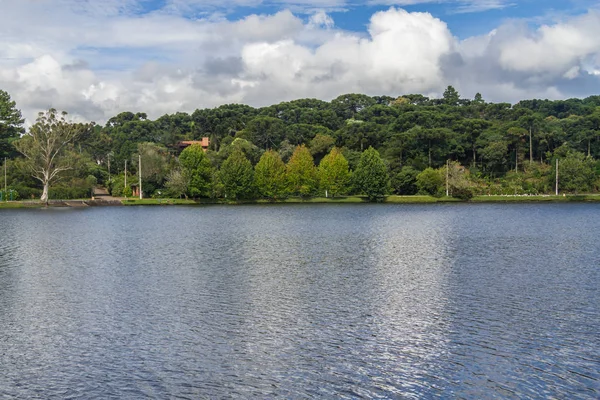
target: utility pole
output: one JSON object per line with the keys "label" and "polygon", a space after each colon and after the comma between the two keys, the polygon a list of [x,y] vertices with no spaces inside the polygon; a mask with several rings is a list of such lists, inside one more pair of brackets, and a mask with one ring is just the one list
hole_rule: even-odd
{"label": "utility pole", "polygon": [[450,196],[449,195],[449,160],[447,160],[446,167],[446,197]]}
{"label": "utility pole", "polygon": [[138,173],[139,179],[139,199],[141,200],[143,196],[142,193],[142,169],[141,158],[141,154],[137,157],[139,157],[139,169]]}
{"label": "utility pole", "polygon": [[555,195],[558,196],[559,194],[559,187],[558,189],[559,181],[559,161],[560,160],[556,159],[556,178],[555,191]]}
{"label": "utility pole", "polygon": [[124,192],[126,198],[127,196],[126,197],[127,190],[126,192],[127,184],[127,160],[125,160],[125,165],[124,182]]}

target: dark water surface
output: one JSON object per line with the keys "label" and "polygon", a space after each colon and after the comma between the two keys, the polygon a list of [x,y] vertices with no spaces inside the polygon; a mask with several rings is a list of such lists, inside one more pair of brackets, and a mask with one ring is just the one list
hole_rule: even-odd
{"label": "dark water surface", "polygon": [[60,209],[0,211],[0,398],[292,398],[600,398],[600,204],[519,204],[511,205],[318,205]]}

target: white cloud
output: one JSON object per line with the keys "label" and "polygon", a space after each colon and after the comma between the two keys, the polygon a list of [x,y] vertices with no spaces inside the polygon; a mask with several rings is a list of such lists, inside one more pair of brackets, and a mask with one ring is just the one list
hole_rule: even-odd
{"label": "white cloud", "polygon": [[[485,35],[457,41],[444,22],[426,13],[413,13],[393,8],[373,15],[367,32],[340,31],[324,6],[303,19],[288,11],[265,15],[252,15],[233,21],[209,15],[193,19],[171,12],[136,13],[144,2],[108,0],[106,11],[95,7],[93,1],[47,0],[16,2],[0,0],[5,12],[0,15],[0,88],[9,91],[29,120],[39,111],[51,106],[100,123],[121,111],[143,111],[153,116],[234,102],[262,105],[303,97],[315,97],[327,100],[348,92],[397,95],[411,92],[441,93],[446,85],[453,84],[466,97],[480,91],[488,100],[514,101],[524,98],[541,97],[556,98],[597,93],[600,87],[600,16],[595,12],[530,29],[527,25],[510,22]],[[192,1],[170,2],[173,7],[194,6]],[[309,0],[292,2],[306,6],[316,4]],[[319,4],[342,4],[335,0]]]}
{"label": "white cloud", "polygon": [[582,61],[589,56],[600,53],[600,14],[596,12],[591,12],[586,15],[574,18],[566,22],[553,25],[544,25],[533,32],[525,32],[512,40],[503,42],[500,46],[500,63],[504,68],[517,71],[536,72],[563,73]]}
{"label": "white cloud", "polygon": [[323,27],[329,29],[333,28],[335,24],[333,19],[323,10],[317,10],[314,14],[310,16],[308,26],[312,28],[319,28]]}

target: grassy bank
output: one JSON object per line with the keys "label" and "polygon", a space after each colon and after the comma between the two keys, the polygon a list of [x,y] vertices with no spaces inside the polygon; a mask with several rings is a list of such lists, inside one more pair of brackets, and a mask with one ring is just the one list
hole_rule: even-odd
{"label": "grassy bank", "polygon": [[595,202],[600,201],[600,194],[587,194],[577,195],[571,194],[569,195],[561,195],[557,196],[553,195],[535,195],[497,196],[477,196],[472,199],[471,202],[478,203],[501,202],[515,202],[519,203],[534,202]]}
{"label": "grassy bank", "polygon": [[5,202],[0,202],[0,209],[13,209],[34,208],[39,208],[44,206],[44,204],[40,202],[34,201],[9,201]]}
{"label": "grassy bank", "polygon": [[192,200],[180,199],[158,199],[151,198],[147,199],[131,199],[121,200],[122,204],[126,206],[147,205],[192,205],[201,204],[201,202]]}
{"label": "grassy bank", "polygon": [[[317,197],[304,198],[298,197],[290,197],[282,200],[272,201],[262,199],[233,201],[222,199],[206,199],[192,200],[167,198],[163,199],[127,199],[120,202],[125,206],[163,206],[176,205],[241,204],[343,204],[369,203],[365,196],[342,196],[333,198]],[[586,194],[582,195],[536,195],[528,196],[524,195],[508,196],[476,196],[468,202],[473,203],[522,203],[545,202],[600,202],[600,194]],[[451,203],[461,202],[461,200],[450,197],[415,196],[401,196],[394,195],[385,197],[383,203],[392,204],[414,204]],[[37,201],[18,201],[0,202],[0,209],[40,208],[47,206]],[[68,202],[76,203],[79,207],[87,205],[81,200],[50,203],[49,207],[64,207],[75,206]],[[96,206],[102,206],[102,204],[95,203]]]}

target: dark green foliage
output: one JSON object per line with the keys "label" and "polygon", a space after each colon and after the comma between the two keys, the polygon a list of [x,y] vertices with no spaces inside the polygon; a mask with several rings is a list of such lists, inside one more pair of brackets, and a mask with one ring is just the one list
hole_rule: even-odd
{"label": "dark green foliage", "polygon": [[387,194],[389,186],[389,177],[387,167],[377,151],[373,147],[369,147],[361,156],[360,161],[353,175],[355,186],[359,189],[361,193],[366,195],[370,201],[376,201],[381,199]]}
{"label": "dark green foliage", "polygon": [[444,104],[451,106],[455,106],[459,105],[460,97],[460,96],[453,86],[448,86],[446,90],[445,90],[443,94],[443,98]]}
{"label": "dark green foliage", "polygon": [[24,120],[21,115],[21,113],[16,107],[16,103],[12,101],[10,95],[6,92],[0,89],[0,157],[3,161],[4,157],[15,156],[15,151],[11,144],[13,140],[18,139],[20,134],[24,132],[23,127]]}
{"label": "dark green foliage", "polygon": [[183,150],[179,158],[179,162],[183,171],[189,179],[187,195],[193,198],[206,197],[210,197],[212,193],[211,189],[212,179],[212,168],[208,159],[201,146],[199,145],[191,145]]}
{"label": "dark green foliage", "polygon": [[[123,112],[109,119],[105,126],[93,126],[83,131],[64,153],[69,168],[56,183],[65,188],[78,186],[77,182],[93,174],[99,185],[117,186],[127,160],[131,183],[136,183],[137,153],[143,153],[143,183],[146,194],[202,197],[233,196],[219,169],[238,150],[255,166],[267,149],[275,149],[283,162],[289,162],[298,145],[306,145],[317,165],[335,145],[339,148],[352,171],[358,169],[364,150],[371,147],[381,153],[391,177],[391,190],[397,194],[428,193],[438,195],[445,193],[445,185],[432,182],[433,175],[427,168],[444,169],[447,160],[452,160],[464,170],[467,183],[450,187],[450,195],[467,198],[469,191],[478,194],[548,193],[553,191],[555,158],[565,162],[565,173],[561,180],[561,190],[572,192],[598,191],[599,172],[596,161],[600,156],[600,96],[555,101],[545,100],[524,100],[513,106],[507,103],[487,103],[479,93],[472,99],[464,99],[449,85],[440,99],[426,97],[420,94],[403,94],[399,96],[369,96],[361,94],[344,94],[330,102],[314,99],[298,99],[260,108],[237,104],[224,105],[216,108],[196,110],[191,114],[180,112],[150,120],[145,113]],[[12,142],[23,132],[21,116],[7,92],[0,92],[0,156],[17,157]],[[176,161],[181,150],[178,143],[183,140],[199,140],[204,137],[211,139],[208,151],[199,157],[204,161],[189,169]],[[43,186],[24,174],[10,171],[25,166],[24,161],[9,160],[8,183],[25,196],[38,192]],[[298,185],[292,183],[293,193],[306,196],[316,193],[317,181],[313,163],[313,177]],[[272,181],[256,194],[271,199],[284,197],[287,193]],[[362,193],[362,189],[353,180],[352,193]],[[111,174],[115,183],[108,182],[108,160]],[[425,170],[425,174],[417,185],[417,175]],[[128,190],[120,185],[117,196]],[[72,195],[61,189],[64,196]],[[272,162],[274,153],[268,152]]]}
{"label": "dark green foliage", "polygon": [[452,195],[454,197],[460,199],[464,201],[468,201],[474,197],[474,194],[471,188],[467,187],[461,187],[459,188],[454,188]]}
{"label": "dark green foliage", "polygon": [[363,94],[346,94],[338,97],[331,102],[332,108],[341,119],[345,120],[355,118],[358,113],[364,109],[373,105],[376,104],[376,100],[373,98]]}
{"label": "dark green foliage", "polygon": [[441,196],[443,189],[444,179],[440,170],[435,170],[431,168],[427,168],[416,176],[416,185],[420,193],[435,196]]}
{"label": "dark green foliage", "polygon": [[241,150],[235,150],[225,161],[222,166],[220,172],[220,181],[222,182],[226,198],[235,200],[239,199],[248,198],[253,194],[254,188],[254,172],[250,162]]}
{"label": "dark green foliage", "polygon": [[258,146],[258,147],[263,149],[276,148],[283,139],[285,135],[285,124],[280,119],[271,117],[257,117],[249,122],[247,126],[242,133],[242,136]]}
{"label": "dark green foliage", "polygon": [[419,171],[412,167],[408,166],[403,168],[392,177],[392,186],[396,194],[403,195],[413,195],[417,194],[418,188],[416,182]]}
{"label": "dark green foliage", "polygon": [[564,157],[559,158],[559,190],[574,193],[585,193],[591,191],[594,187],[597,177],[595,169],[596,167],[596,162],[582,153],[569,150]]}

